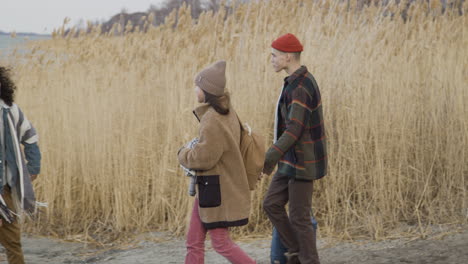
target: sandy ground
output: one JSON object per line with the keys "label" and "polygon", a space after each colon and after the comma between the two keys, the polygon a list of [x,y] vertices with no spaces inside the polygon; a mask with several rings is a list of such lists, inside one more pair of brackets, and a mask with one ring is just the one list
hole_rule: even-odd
{"label": "sandy ground", "polygon": [[[319,240],[319,252],[322,264],[375,264],[416,263],[447,264],[468,264],[468,229],[463,229],[458,233],[444,233],[434,234],[425,239],[399,239],[376,242],[372,241],[342,242],[333,244],[324,240]],[[123,264],[152,263],[183,263],[185,253],[184,240],[180,238],[172,239],[163,233],[151,233],[140,237],[136,242],[129,246],[110,249],[91,249],[80,243],[74,243],[51,239],[24,235],[23,242],[26,259],[26,263],[34,264],[51,263],[67,263],[71,264],[84,263],[102,263]],[[251,256],[256,259],[259,264],[269,264],[269,239],[260,239],[255,241],[237,243]],[[219,264],[230,263],[214,252],[208,240],[205,263],[214,263]],[[4,251],[0,248],[0,264],[6,264]]]}

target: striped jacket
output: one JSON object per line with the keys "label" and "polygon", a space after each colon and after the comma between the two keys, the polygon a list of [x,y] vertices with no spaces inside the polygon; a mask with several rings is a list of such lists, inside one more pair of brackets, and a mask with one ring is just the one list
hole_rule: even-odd
{"label": "striped jacket", "polygon": [[308,72],[307,67],[303,66],[286,78],[276,109],[274,142],[267,152],[265,162],[265,171],[272,171],[275,165],[278,164],[278,173],[289,176],[294,179],[308,181],[319,179],[326,175],[327,171],[327,160],[326,139],[323,120],[322,105],[320,92],[314,77]]}
{"label": "striped jacket", "polygon": [[[15,207],[15,211],[19,214],[23,212],[30,214],[34,212],[36,208],[36,201],[34,192],[30,177],[31,174],[39,174],[40,170],[41,156],[39,148],[37,145],[38,140],[38,136],[35,129],[18,106],[14,103],[10,106],[6,105],[0,98],[0,137],[4,137],[3,115],[3,111],[9,111],[7,116],[12,137],[13,144],[18,172],[17,176],[18,178],[15,182],[14,186],[11,186],[12,192],[12,196]],[[0,169],[5,173],[5,169],[4,162],[0,162]],[[24,151],[21,151],[21,145],[24,145]],[[0,202],[2,202],[1,191],[0,189]],[[0,146],[3,147],[3,140],[1,140]]]}

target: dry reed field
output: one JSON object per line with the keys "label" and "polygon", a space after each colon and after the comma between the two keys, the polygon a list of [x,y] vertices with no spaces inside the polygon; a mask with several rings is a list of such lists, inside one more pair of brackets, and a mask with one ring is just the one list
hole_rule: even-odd
{"label": "dry reed field", "polygon": [[[103,242],[121,239],[151,230],[172,231],[176,236],[184,234],[193,199],[187,195],[188,178],[183,175],[176,158],[178,147],[197,135],[198,124],[191,111],[196,105],[193,77],[202,67],[218,59],[226,59],[228,84],[234,107],[242,119],[264,135],[268,143],[272,140],[274,109],[285,73],[275,74],[269,62],[271,40],[288,32],[296,34],[305,46],[302,61],[315,76],[322,92],[329,150],[329,174],[315,185],[313,203],[321,235],[345,239],[361,237],[379,239],[397,236],[392,230],[403,224],[413,226],[413,232],[424,235],[427,227],[440,224],[466,224],[468,216],[468,19],[450,10],[440,16],[439,1],[414,5],[409,9],[406,23],[396,15],[400,8],[392,3],[389,7],[370,6],[358,11],[354,0],[347,4],[330,1],[270,0],[237,5],[226,20],[226,10],[203,14],[198,21],[193,21],[186,6],[171,15],[162,26],[119,36],[100,34],[99,29],[76,38],[61,37],[59,32],[50,40],[34,43],[26,53],[15,53],[1,62],[13,67],[18,89],[17,101],[39,132],[43,159],[42,174],[35,184],[39,201],[48,202],[50,206],[39,215],[36,222],[28,221],[26,228],[29,232],[45,234],[76,240]],[[261,201],[271,178],[264,178],[252,194],[252,210],[249,226],[235,229],[236,237],[270,235],[271,226],[262,210]]]}

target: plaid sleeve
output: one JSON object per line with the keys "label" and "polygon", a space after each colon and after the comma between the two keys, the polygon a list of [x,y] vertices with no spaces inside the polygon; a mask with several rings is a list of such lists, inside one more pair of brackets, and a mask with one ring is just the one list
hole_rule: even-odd
{"label": "plaid sleeve", "polygon": [[266,154],[266,161],[265,166],[268,167],[275,166],[280,159],[299,139],[304,131],[306,120],[311,110],[310,104],[312,100],[304,87],[300,86],[293,90],[291,103],[288,106],[288,120],[286,123],[286,129],[274,145],[272,145]]}

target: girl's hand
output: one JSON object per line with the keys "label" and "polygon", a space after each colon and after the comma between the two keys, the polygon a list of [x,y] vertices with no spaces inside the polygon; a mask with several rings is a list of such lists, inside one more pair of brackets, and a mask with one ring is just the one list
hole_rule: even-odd
{"label": "girl's hand", "polygon": [[39,174],[33,174],[35,175],[30,175],[31,182],[33,182],[35,179],[36,181],[36,179],[38,175]]}

